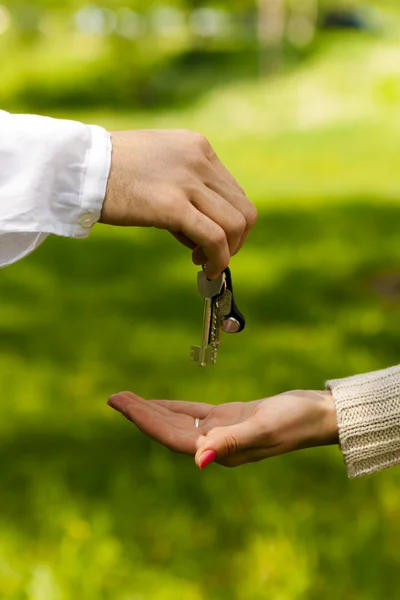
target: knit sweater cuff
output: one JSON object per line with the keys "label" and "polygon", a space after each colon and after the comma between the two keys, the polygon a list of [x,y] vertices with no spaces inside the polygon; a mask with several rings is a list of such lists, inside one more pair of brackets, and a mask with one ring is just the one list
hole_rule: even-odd
{"label": "knit sweater cuff", "polygon": [[339,432],[340,447],[343,453],[349,477],[355,477],[381,470],[400,463],[400,365],[386,369],[343,379],[330,380],[326,384],[327,389],[331,389],[336,407]]}

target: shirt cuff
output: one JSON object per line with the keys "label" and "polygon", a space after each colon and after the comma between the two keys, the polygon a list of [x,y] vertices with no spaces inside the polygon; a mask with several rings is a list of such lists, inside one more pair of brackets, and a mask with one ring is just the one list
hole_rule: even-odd
{"label": "shirt cuff", "polygon": [[81,195],[81,207],[75,229],[72,233],[72,237],[81,238],[88,236],[93,226],[100,218],[103,203],[105,198],[108,179],[110,170],[112,147],[110,134],[104,129],[95,125],[90,125],[89,128],[91,132],[91,143],[86,155],[85,164],[86,175],[83,181],[83,185]]}
{"label": "shirt cuff", "polygon": [[339,431],[339,439],[349,477],[357,477],[384,469],[400,463],[400,365],[394,367],[348,378],[331,380],[326,383],[327,389],[331,390],[336,408]]}
{"label": "shirt cuff", "polygon": [[104,200],[111,163],[111,135],[99,126],[32,115],[11,115],[0,110],[0,198],[0,267],[10,264],[33,250],[50,234],[78,238],[87,237],[93,225],[99,220]]}

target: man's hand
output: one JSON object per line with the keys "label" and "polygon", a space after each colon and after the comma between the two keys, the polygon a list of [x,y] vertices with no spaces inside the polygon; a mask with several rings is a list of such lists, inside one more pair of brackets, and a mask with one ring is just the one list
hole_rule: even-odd
{"label": "man's hand", "polygon": [[193,250],[193,261],[197,264],[206,264],[206,273],[209,278],[215,278],[228,264],[231,257],[240,249],[257,218],[257,211],[247,198],[243,190],[220,161],[206,139],[200,134],[183,130],[140,130],[111,133],[113,148],[111,169],[100,221],[110,225],[153,227],[169,230],[181,242]]}
{"label": "man's hand", "polygon": [[[304,391],[292,391],[265,399],[251,402],[230,403],[214,406],[209,404],[177,401],[144,400],[129,391],[111,396],[109,405],[119,411],[143,432],[173,451],[194,456],[197,464],[201,469],[213,461],[228,467],[236,466],[304,448],[338,443],[338,432],[334,402],[330,392]],[[198,428],[194,425],[198,418]]]}

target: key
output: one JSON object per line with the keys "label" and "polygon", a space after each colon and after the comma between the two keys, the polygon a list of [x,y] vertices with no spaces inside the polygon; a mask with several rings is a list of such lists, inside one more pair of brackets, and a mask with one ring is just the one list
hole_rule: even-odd
{"label": "key", "polygon": [[232,307],[232,295],[231,291],[227,289],[225,281],[225,287],[221,294],[218,297],[214,298],[212,316],[212,325],[210,337],[210,344],[214,350],[215,364],[217,352],[221,342],[221,331],[223,330],[226,317],[231,313]]}
{"label": "key", "polygon": [[225,285],[225,274],[221,273],[215,280],[208,280],[203,270],[198,273],[198,290],[204,301],[201,345],[191,347],[191,359],[199,363],[200,366],[215,362],[215,347],[210,345],[210,341],[215,338],[216,328],[218,321],[215,309],[215,298],[219,297]]}
{"label": "key", "polygon": [[204,367],[208,364],[215,364],[219,347],[221,342],[221,330],[230,333],[236,333],[243,330],[245,323],[244,317],[237,308],[233,297],[232,280],[229,268],[226,268],[216,280],[211,281],[206,278],[204,271],[198,273],[198,290],[204,300],[203,317],[202,337],[200,346],[192,346],[191,351],[191,359],[199,363],[199,365]]}

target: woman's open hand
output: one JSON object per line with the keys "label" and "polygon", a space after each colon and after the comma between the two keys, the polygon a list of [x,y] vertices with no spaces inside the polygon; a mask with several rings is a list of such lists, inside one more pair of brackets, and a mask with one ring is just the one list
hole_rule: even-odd
{"label": "woman's open hand", "polygon": [[130,392],[121,392],[110,397],[109,405],[120,412],[131,421],[144,433],[173,451],[194,456],[197,464],[201,469],[213,461],[228,467],[236,466],[304,448],[337,443],[338,434],[335,407],[331,393],[326,391],[305,391],[299,390],[285,393],[257,401],[228,403],[216,406],[210,404],[180,401],[154,400],[145,400]]}

